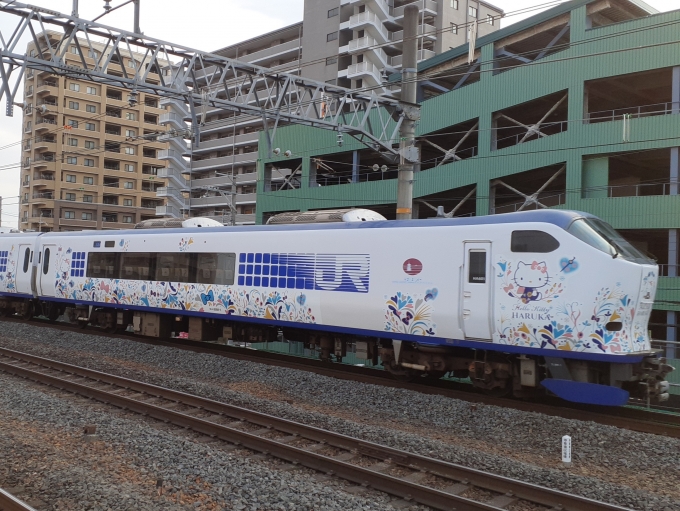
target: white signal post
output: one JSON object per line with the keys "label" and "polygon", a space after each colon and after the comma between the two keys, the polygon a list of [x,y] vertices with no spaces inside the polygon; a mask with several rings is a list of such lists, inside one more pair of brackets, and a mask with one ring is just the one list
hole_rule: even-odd
{"label": "white signal post", "polygon": [[567,467],[571,466],[572,460],[572,441],[570,435],[564,435],[562,438],[562,460],[563,464]]}

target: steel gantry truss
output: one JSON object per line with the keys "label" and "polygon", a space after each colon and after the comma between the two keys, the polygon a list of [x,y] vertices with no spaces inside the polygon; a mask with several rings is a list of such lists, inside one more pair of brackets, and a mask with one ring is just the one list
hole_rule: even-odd
{"label": "steel gantry truss", "polygon": [[[0,0],[0,15],[5,23],[13,14],[18,20],[12,32],[0,32],[0,98],[7,101],[7,115],[12,115],[12,107],[26,68],[119,87],[138,93],[143,92],[185,101],[191,109],[194,130],[198,130],[197,116],[208,107],[262,117],[270,154],[276,130],[280,123],[292,123],[336,131],[353,137],[394,160],[398,154],[399,132],[403,119],[419,119],[419,107],[369,93],[354,91],[249,64],[100,24],[40,7],[7,0]],[[122,61],[124,56],[139,62],[133,69],[121,65],[122,77],[109,72],[109,66]],[[27,35],[38,49],[35,56],[26,55],[23,47]],[[105,50],[94,58],[87,51],[92,42],[102,44]],[[67,65],[64,58],[67,52],[75,53],[80,61],[80,66]],[[55,45],[49,36],[48,29],[56,32],[59,38]],[[149,73],[160,73],[160,83],[150,80]],[[135,58],[132,53],[142,54],[144,59]]]}

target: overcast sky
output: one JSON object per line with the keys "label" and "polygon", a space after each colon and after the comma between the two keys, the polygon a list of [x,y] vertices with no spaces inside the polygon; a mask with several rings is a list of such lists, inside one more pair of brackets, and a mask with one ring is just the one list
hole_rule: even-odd
{"label": "overcast sky", "polygon": [[[198,49],[211,51],[302,20],[304,0],[141,0],[141,29],[146,35]],[[20,173],[19,168],[1,171],[0,186],[0,196],[4,197],[2,211],[2,225],[16,227],[18,218],[18,202]],[[21,111],[17,108],[12,118],[4,116],[4,98],[0,110],[0,147],[21,140]],[[533,11],[524,15],[511,15],[514,11],[546,3],[540,0],[491,0],[491,3],[503,9],[507,15],[502,27],[539,12]],[[128,5],[102,18],[99,22],[132,31],[132,6]],[[80,16],[91,20],[103,12],[103,0],[80,0]],[[32,0],[32,4],[67,13],[71,12],[72,0]],[[20,162],[20,145],[0,150],[0,166]],[[666,11],[678,8],[678,0],[647,0],[648,4],[660,11]],[[17,20],[12,16],[0,15],[0,29],[4,38],[8,37],[7,32],[14,29]],[[114,6],[121,4],[124,0],[114,0],[110,3]]]}

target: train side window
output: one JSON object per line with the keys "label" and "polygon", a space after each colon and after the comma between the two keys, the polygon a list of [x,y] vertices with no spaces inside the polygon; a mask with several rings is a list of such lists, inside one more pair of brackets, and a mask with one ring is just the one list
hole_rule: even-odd
{"label": "train side window", "polygon": [[150,280],[155,273],[154,269],[152,266],[155,261],[155,254],[145,253],[122,253],[121,264],[120,278],[127,280]]}
{"label": "train side window", "polygon": [[156,260],[155,281],[185,282],[192,282],[192,277],[193,269],[190,263],[190,258],[191,254],[185,253],[157,253]]}
{"label": "train side window", "polygon": [[549,234],[545,232],[536,230],[520,230],[512,232],[511,241],[511,252],[549,253],[558,249],[560,245],[559,241]]}
{"label": "train side window", "polygon": [[110,279],[117,278],[118,274],[116,260],[117,254],[110,252],[106,253],[98,252],[90,252],[88,256],[86,275],[89,278],[105,278]]}
{"label": "train side window", "polygon": [[224,253],[220,254],[210,253],[201,253],[197,255],[197,265],[196,282],[199,283],[223,285],[234,285],[234,278],[236,259],[236,253]]}
{"label": "train side window", "polygon": [[471,251],[469,253],[469,259],[468,282],[471,283],[486,283],[486,251]]}
{"label": "train side window", "polygon": [[23,272],[26,273],[28,272],[29,265],[31,252],[30,248],[26,248],[24,257],[23,268]]}
{"label": "train side window", "polygon": [[46,248],[44,252],[45,256],[43,262],[43,274],[47,274],[48,273],[49,265],[50,253],[50,249]]}

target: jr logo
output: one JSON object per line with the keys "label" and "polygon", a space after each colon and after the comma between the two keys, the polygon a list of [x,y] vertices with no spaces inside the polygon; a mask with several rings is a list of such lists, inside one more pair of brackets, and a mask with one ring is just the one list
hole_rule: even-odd
{"label": "jr logo", "polygon": [[370,260],[368,255],[327,255],[317,254],[316,260],[315,277],[315,289],[351,292],[368,293],[369,281]]}
{"label": "jr logo", "polygon": [[365,293],[369,292],[370,256],[366,254],[326,254],[264,253],[240,253],[239,258],[237,285],[286,289],[299,289]]}

